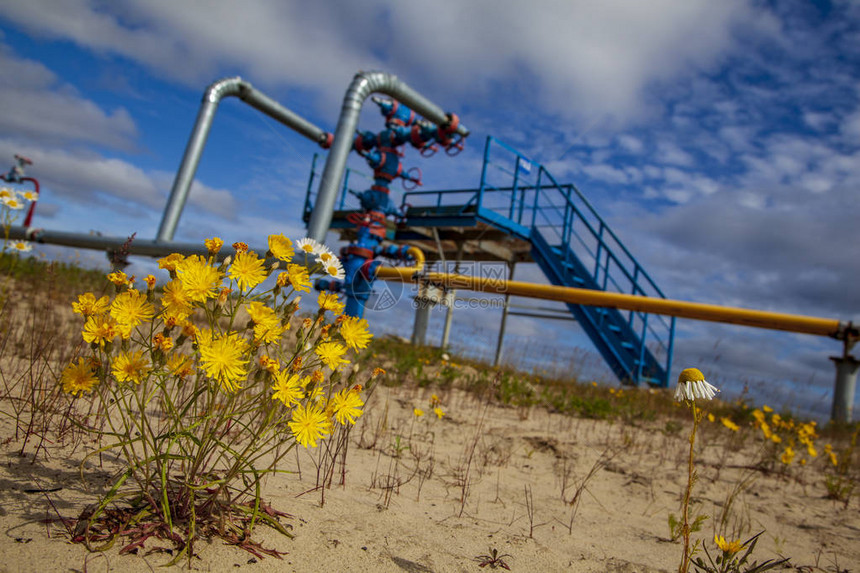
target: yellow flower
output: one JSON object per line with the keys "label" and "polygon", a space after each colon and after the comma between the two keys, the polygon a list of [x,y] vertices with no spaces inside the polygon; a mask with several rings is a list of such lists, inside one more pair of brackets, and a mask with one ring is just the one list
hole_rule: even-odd
{"label": "yellow flower", "polygon": [[713,422],[715,421],[715,417],[712,413],[708,413],[707,418],[709,422]]}
{"label": "yellow flower", "polygon": [[298,403],[304,396],[304,391],[298,374],[291,374],[285,371],[278,371],[275,375],[275,384],[271,387],[273,391],[272,399],[281,401],[284,405],[288,407]]}
{"label": "yellow flower", "polygon": [[236,256],[229,270],[228,274],[231,279],[235,280],[240,290],[250,290],[264,281],[268,275],[264,264],[265,260],[260,258],[252,251],[248,252],[240,251]]}
{"label": "yellow flower", "polygon": [[353,349],[365,349],[372,338],[372,334],[367,331],[368,327],[368,323],[364,318],[360,319],[356,317],[345,317],[340,326],[340,332],[346,344]]}
{"label": "yellow flower", "polygon": [[836,455],[833,451],[829,451],[828,454],[829,459],[833,466],[838,466],[838,460]]}
{"label": "yellow flower", "polygon": [[343,425],[349,424],[354,425],[356,418],[360,417],[364,412],[360,409],[364,404],[360,397],[359,392],[351,389],[344,389],[332,396],[331,405],[337,422]]}
{"label": "yellow flower", "polygon": [[774,443],[781,443],[782,439],[778,434],[773,433],[772,435],[771,433],[770,440]]}
{"label": "yellow flower", "polygon": [[189,316],[193,309],[191,300],[187,292],[183,289],[182,282],[177,279],[171,281],[164,286],[161,301],[163,308],[162,314],[165,321],[169,318],[173,318],[176,323],[180,322]]}
{"label": "yellow flower", "polygon": [[434,393],[434,394],[431,395],[429,402],[431,406],[437,406],[441,405],[441,400],[438,395]]}
{"label": "yellow flower", "polygon": [[786,465],[790,465],[794,459],[795,453],[793,449],[789,445],[783,453],[780,458],[781,462]]}
{"label": "yellow flower", "polygon": [[714,541],[718,548],[728,556],[736,554],[744,548],[744,546],[739,539],[734,541],[728,542],[721,536],[715,534]]}
{"label": "yellow flower", "polygon": [[722,417],[721,422],[725,427],[734,432],[739,431],[740,427],[730,419],[726,417]]}
{"label": "yellow flower", "polygon": [[143,351],[139,350],[131,353],[121,352],[112,363],[112,372],[115,378],[120,382],[133,382],[139,385],[142,377],[146,376],[150,369],[150,364],[144,355]]}
{"label": "yellow flower", "polygon": [[311,281],[310,281],[307,268],[303,266],[295,264],[289,264],[287,267],[287,279],[294,289],[298,291],[310,292]]}
{"label": "yellow flower", "polygon": [[216,290],[220,285],[222,277],[221,273],[205,259],[198,255],[193,255],[184,259],[176,265],[176,272],[184,291],[192,302],[204,302],[208,299],[216,296]]}
{"label": "yellow flower", "polygon": [[695,368],[687,368],[680,373],[677,386],[674,397],[676,401],[686,400],[691,402],[697,399],[704,399],[708,400],[712,399],[719,390],[705,380],[704,376],[701,371]]}
{"label": "yellow flower", "polygon": [[772,411],[774,410],[770,407],[766,405],[765,404],[762,408],[763,412],[768,413],[774,412]]}
{"label": "yellow flower", "polygon": [[74,395],[79,396],[84,392],[90,392],[98,382],[93,371],[92,365],[90,361],[83,358],[79,358],[77,364],[71,362],[63,371],[60,379],[63,387],[63,391]]}
{"label": "yellow flower", "polygon": [[343,312],[345,305],[341,303],[336,293],[331,293],[321,292],[318,297],[318,304],[320,308],[325,311],[329,311],[336,315],[340,314]]}
{"label": "yellow flower", "polygon": [[190,375],[194,371],[192,358],[190,356],[177,352],[170,355],[166,364],[168,370],[172,375],[180,378],[184,378]]}
{"label": "yellow flower", "polygon": [[110,273],[106,276],[108,280],[117,286],[122,286],[128,284],[128,278],[126,274],[122,271],[116,271]]}
{"label": "yellow flower", "polygon": [[270,358],[268,355],[262,355],[259,359],[260,368],[274,375],[277,374],[280,369],[280,364],[278,360]]}
{"label": "yellow flower", "polygon": [[178,253],[174,253],[169,255],[158,260],[158,265],[160,269],[166,270],[169,272],[175,271],[177,266],[183,261],[185,257]]}
{"label": "yellow flower", "polygon": [[249,361],[245,356],[248,349],[248,342],[235,332],[216,338],[207,328],[198,337],[198,343],[202,367],[207,376],[221,383],[222,388],[227,392],[233,392],[241,388],[241,383],[247,376],[246,367]]}
{"label": "yellow flower", "polygon": [[350,362],[342,358],[347,349],[341,344],[334,342],[325,342],[320,344],[315,348],[315,352],[326,365],[333,370],[337,370],[341,364],[347,364]]}
{"label": "yellow flower", "polygon": [[372,379],[374,379],[380,376],[385,374],[386,372],[383,368],[379,367],[377,367],[372,371],[371,378]]}
{"label": "yellow flower", "polygon": [[420,417],[424,416],[425,412],[422,410],[418,408],[413,408],[413,415],[416,417]]}
{"label": "yellow flower", "polygon": [[435,407],[433,411],[434,413],[437,417],[437,419],[441,419],[445,414],[445,413],[439,406]]}
{"label": "yellow flower", "polygon": [[204,244],[208,251],[210,255],[215,255],[219,253],[223,245],[223,240],[218,237],[212,237],[214,238],[204,240]]}
{"label": "yellow flower", "polygon": [[270,235],[268,238],[268,249],[272,256],[284,262],[289,262],[294,256],[293,242],[282,234],[278,235]]}
{"label": "yellow flower", "polygon": [[73,312],[86,317],[107,312],[111,301],[107,295],[97,299],[91,291],[78,296],[78,301],[72,303]]}
{"label": "yellow flower", "polygon": [[111,317],[104,315],[95,315],[89,317],[86,322],[82,331],[82,338],[89,344],[97,344],[102,347],[105,343],[110,343],[119,334],[116,323]]}
{"label": "yellow flower", "polygon": [[231,245],[237,252],[238,253],[242,253],[247,252],[249,248],[247,244],[243,242],[235,242]]}
{"label": "yellow flower", "polygon": [[151,321],[154,315],[154,308],[147,300],[146,295],[134,289],[129,289],[116,296],[110,307],[110,314],[121,328],[129,330],[143,323]]}
{"label": "yellow flower", "polygon": [[174,346],[174,342],[172,338],[168,336],[164,336],[162,333],[157,333],[153,338],[153,344],[156,349],[160,350],[165,353],[169,352]]}
{"label": "yellow flower", "polygon": [[289,328],[289,324],[282,325],[280,319],[274,310],[259,301],[253,301],[245,306],[248,313],[254,323],[254,335],[255,341],[259,343],[272,344],[278,342],[283,332]]}
{"label": "yellow flower", "polygon": [[313,447],[317,447],[317,440],[322,438],[330,432],[331,422],[321,406],[311,403],[304,405],[298,405],[293,411],[289,425],[297,442],[307,448],[308,446]]}

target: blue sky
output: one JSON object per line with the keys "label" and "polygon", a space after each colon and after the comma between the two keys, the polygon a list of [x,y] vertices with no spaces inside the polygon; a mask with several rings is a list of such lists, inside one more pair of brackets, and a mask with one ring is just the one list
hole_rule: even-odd
{"label": "blue sky", "polygon": [[[860,244],[857,237],[860,136],[860,3],[843,1],[829,3],[689,0],[516,2],[496,0],[423,2],[159,1],[15,0],[0,4],[0,161],[21,152],[36,161],[29,172],[44,185],[34,224],[50,229],[153,238],[206,85],[237,74],[271,97],[330,132],[334,130],[344,93],[355,71],[376,69],[392,73],[445,109],[458,113],[473,133],[463,154],[425,159],[408,150],[405,165],[421,165],[426,190],[477,186],[484,138],[492,134],[546,165],[559,181],[576,183],[670,298],[851,320],[860,320]],[[232,98],[222,103],[175,239],[195,242],[212,235],[261,245],[268,233],[304,234],[299,215],[315,145]],[[827,414],[835,371],[828,357],[841,352],[839,343],[827,339],[692,321],[679,321],[675,369],[697,365],[733,395],[747,385],[756,398]],[[581,363],[581,349],[590,346],[573,323],[510,319],[508,356],[544,357],[567,369]],[[491,356],[498,311],[462,312],[455,322],[455,343],[481,346]],[[409,308],[376,317],[377,330],[410,333]],[[50,248],[50,256],[77,256],[92,264],[106,264],[99,253],[62,253]],[[360,128],[377,131],[382,123],[370,108],[363,114]],[[543,281],[538,270],[523,264],[516,279]],[[431,322],[431,341],[441,327],[441,311]]]}

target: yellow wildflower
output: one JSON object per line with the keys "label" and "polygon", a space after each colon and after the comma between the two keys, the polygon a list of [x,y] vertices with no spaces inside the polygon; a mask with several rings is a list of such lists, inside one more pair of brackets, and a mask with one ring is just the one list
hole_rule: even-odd
{"label": "yellow wildflower", "polygon": [[111,301],[107,295],[97,299],[91,291],[78,296],[78,301],[72,303],[73,312],[86,317],[107,312]]}
{"label": "yellow wildflower", "polygon": [[781,462],[786,465],[790,465],[794,459],[795,453],[793,449],[789,445],[783,453],[780,458]]}
{"label": "yellow wildflower", "polygon": [[[307,268],[303,266],[295,264],[289,264],[287,267],[287,279],[294,289],[298,291],[310,292],[311,281],[309,277]],[[281,273],[282,276],[285,273]]]}
{"label": "yellow wildflower", "polygon": [[275,384],[271,387],[273,391],[272,399],[281,401],[285,406],[289,407],[300,402],[304,395],[304,391],[298,374],[290,374],[285,371],[279,371],[275,373]]}
{"label": "yellow wildflower", "polygon": [[148,274],[144,279],[144,281],[147,285],[148,290],[152,290],[155,286],[157,281],[156,277],[151,274]]}
{"label": "yellow wildflower", "polygon": [[151,321],[154,315],[154,308],[147,300],[146,295],[134,289],[129,289],[116,296],[110,307],[110,314],[121,328],[129,330],[143,323]]}
{"label": "yellow wildflower", "polygon": [[341,303],[337,294],[331,293],[321,292],[318,297],[318,304],[320,308],[325,311],[329,311],[336,315],[340,315],[343,312],[345,305]]}
{"label": "yellow wildflower", "polygon": [[264,281],[268,275],[264,264],[265,260],[260,258],[252,251],[248,252],[240,251],[236,256],[228,272],[231,279],[235,280],[240,290],[244,291],[252,289]]}
{"label": "yellow wildflower", "polygon": [[282,234],[277,235],[270,235],[268,238],[268,247],[269,251],[273,257],[281,261],[288,262],[294,257],[294,251],[292,241]]}
{"label": "yellow wildflower", "polygon": [[133,382],[138,385],[142,378],[146,376],[150,369],[150,364],[144,355],[143,351],[139,350],[134,352],[123,352],[118,355],[113,362],[112,367],[112,372],[117,381],[122,382]]}
{"label": "yellow wildflower", "polygon": [[183,261],[185,257],[178,253],[173,253],[169,255],[158,260],[158,265],[160,269],[164,269],[170,272],[176,271],[176,267]]}
{"label": "yellow wildflower", "polygon": [[194,371],[192,358],[190,356],[177,352],[172,354],[168,357],[166,365],[168,370],[172,375],[180,378],[184,378],[190,375]]}
{"label": "yellow wildflower", "polygon": [[106,315],[95,315],[89,317],[86,322],[82,331],[82,339],[89,344],[97,344],[100,346],[111,342],[119,334],[116,323],[112,318]]}
{"label": "yellow wildflower", "polygon": [[93,370],[91,361],[79,357],[77,364],[71,362],[63,371],[60,378],[63,387],[63,391],[74,395],[79,396],[84,392],[90,392],[98,382]]}
{"label": "yellow wildflower", "polygon": [[317,446],[317,440],[322,438],[330,432],[331,423],[324,411],[318,404],[309,403],[305,405],[298,405],[293,411],[289,425],[297,442],[306,448]]}
{"label": "yellow wildflower", "polygon": [[740,427],[730,419],[726,417],[722,417],[721,422],[726,428],[734,432],[739,431]]}
{"label": "yellow wildflower", "polygon": [[218,237],[212,237],[214,238],[204,240],[204,244],[207,249],[208,253],[213,256],[219,253],[223,245],[223,240]]}
{"label": "yellow wildflower", "polygon": [[241,383],[247,376],[246,367],[249,361],[245,356],[248,349],[248,342],[235,331],[217,338],[207,329],[198,336],[198,343],[200,354],[201,364],[207,376],[221,383],[222,388],[227,392],[233,392],[241,388]]}
{"label": "yellow wildflower", "polygon": [[333,370],[337,370],[342,364],[347,364],[350,362],[342,358],[346,351],[346,347],[336,342],[324,342],[315,347],[315,353],[319,356],[323,363]]}
{"label": "yellow wildflower", "polygon": [[733,555],[741,551],[744,547],[743,543],[739,539],[734,541],[728,542],[721,536],[715,534],[714,541],[717,546],[721,551],[728,556]]}
{"label": "yellow wildflower", "polygon": [[110,273],[106,276],[108,280],[117,286],[123,286],[128,284],[128,276],[122,271],[116,271]]}
{"label": "yellow wildflower", "polygon": [[163,292],[161,298],[161,302],[163,306],[162,315],[165,321],[170,318],[173,318],[175,322],[179,323],[190,315],[193,309],[191,300],[188,294],[184,289],[180,280],[176,279],[171,281],[164,286]]}
{"label": "yellow wildflower", "polygon": [[174,342],[172,338],[161,333],[157,333],[153,338],[153,344],[156,349],[160,350],[165,353],[169,352],[174,346]]}
{"label": "yellow wildflower", "polygon": [[372,338],[372,334],[368,332],[368,324],[366,320],[355,317],[345,317],[340,326],[340,332],[346,344],[353,349],[365,349]]}
{"label": "yellow wildflower", "polygon": [[433,411],[434,413],[437,417],[437,419],[441,419],[445,414],[445,413],[439,406],[435,407]]}
{"label": "yellow wildflower", "polygon": [[425,412],[422,409],[418,408],[413,408],[413,415],[416,417],[420,417],[424,416]]}
{"label": "yellow wildflower", "polygon": [[354,425],[356,418],[360,417],[364,412],[360,409],[364,404],[360,397],[359,392],[351,389],[343,389],[332,397],[331,404],[337,422],[343,425],[349,424]]}
{"label": "yellow wildflower", "polygon": [[198,255],[193,255],[184,259],[176,265],[176,273],[187,296],[193,302],[204,302],[208,299],[216,296],[216,290],[222,278],[222,274],[204,258]]}

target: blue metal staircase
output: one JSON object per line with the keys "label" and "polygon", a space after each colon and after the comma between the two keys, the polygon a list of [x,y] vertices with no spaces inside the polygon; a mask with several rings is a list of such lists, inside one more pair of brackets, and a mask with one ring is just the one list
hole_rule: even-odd
{"label": "blue metal staircase", "polygon": [[[442,191],[417,191],[405,193],[403,197],[407,218],[402,230],[391,238],[398,240],[413,238],[408,229],[424,227],[455,227],[459,229],[480,226],[496,229],[504,235],[530,246],[529,256],[542,270],[552,284],[557,285],[664,298],[663,293],[578,189],[573,184],[559,184],[544,166],[531,160],[495,138],[487,137],[480,188]],[[568,304],[568,308],[590,338],[605,361],[622,383],[666,387],[672,360],[675,319],[641,312]],[[344,212],[351,208],[345,183],[340,208]],[[336,213],[331,227],[345,229],[350,226]],[[312,203],[312,187],[309,183],[305,208],[306,218]]]}

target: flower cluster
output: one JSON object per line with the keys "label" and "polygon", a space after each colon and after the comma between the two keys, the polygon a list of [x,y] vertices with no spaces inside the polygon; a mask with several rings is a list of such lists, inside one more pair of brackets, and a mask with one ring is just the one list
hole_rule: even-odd
{"label": "flower cluster", "polygon": [[[782,450],[778,458],[782,464],[787,466],[793,463],[799,451],[805,452],[806,456],[799,459],[799,464],[804,465],[809,461],[818,457],[818,451],[815,445],[815,441],[818,437],[817,430],[817,423],[813,421],[798,423],[791,419],[784,418],[766,404],[761,408],[752,410],[753,426],[761,432],[761,436],[767,443],[774,444]],[[823,450],[832,465],[837,466],[838,460],[829,443]]]}
{"label": "flower cluster", "polygon": [[[83,321],[81,336],[90,351],[63,369],[60,380],[63,390],[78,399],[88,395],[99,402],[110,431],[99,431],[99,436],[117,439],[100,450],[116,449],[125,459],[128,471],[144,499],[157,500],[148,513],[171,524],[185,519],[190,542],[204,523],[219,527],[233,517],[246,515],[243,497],[252,496],[251,507],[260,507],[259,482],[295,445],[313,449],[342,429],[345,433],[364,412],[363,385],[355,383],[357,368],[346,377],[344,367],[350,364],[349,351],[365,349],[372,338],[365,320],[343,315],[344,305],[334,293],[320,293],[317,312],[299,320],[297,316],[301,292],[309,292],[314,275],[343,277],[343,266],[328,248],[308,238],[294,243],[284,235],[271,235],[263,257],[241,242],[233,243],[234,252],[221,260],[224,242],[216,237],[204,241],[207,256],[171,254],[157,261],[169,278],[161,284],[150,274],[138,285],[135,278],[117,270],[106,276],[112,293],[101,296],[88,292],[80,295],[71,308]],[[266,518],[256,513],[252,520]],[[370,381],[380,374],[373,370]]]}
{"label": "flower cluster", "polygon": [[[271,235],[268,254],[279,262],[266,266],[265,260],[242,243],[235,243],[236,254],[218,265],[216,257],[224,243],[218,237],[204,241],[210,257],[173,254],[159,260],[159,267],[169,273],[170,280],[162,286],[160,299],[156,296],[154,276],[145,277],[146,291],[135,288],[135,279],[118,270],[106,276],[116,289],[113,297],[83,293],[72,305],[73,311],[83,317],[82,339],[90,345],[93,356],[69,365],[60,376],[65,391],[77,395],[91,391],[98,381],[139,384],[152,373],[160,380],[200,378],[227,394],[239,393],[250,376],[271,381],[272,399],[283,405],[290,416],[287,424],[298,444],[312,447],[331,431],[332,423],[354,424],[364,405],[356,389],[337,390],[324,384],[326,368],[334,374],[351,361],[344,357],[349,349],[365,349],[371,338],[366,320],[341,315],[344,306],[335,294],[321,293],[318,299],[320,309],[316,320],[305,319],[297,335],[301,340],[299,351],[283,356],[282,339],[298,306],[298,297],[289,298],[296,292],[309,292],[314,271],[336,278],[344,273],[340,262],[328,248],[308,238],[297,242],[298,256],[291,240],[283,235]],[[255,294],[255,290],[284,263],[287,269],[279,273],[271,290]],[[240,310],[250,318],[244,328],[234,327]],[[217,318],[226,316],[232,320],[226,329]],[[326,312],[335,316],[334,322],[325,325]]]}
{"label": "flower cluster", "polygon": [[36,193],[32,191],[21,191],[8,187],[0,187],[0,220],[5,232],[2,252],[9,250],[20,253],[28,252],[32,249],[32,245],[26,241],[9,241],[9,229],[17,218],[19,212],[37,199]]}

